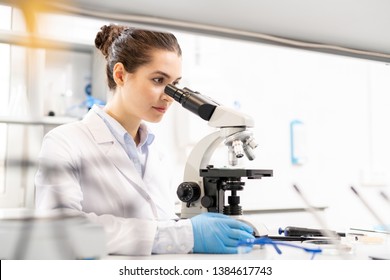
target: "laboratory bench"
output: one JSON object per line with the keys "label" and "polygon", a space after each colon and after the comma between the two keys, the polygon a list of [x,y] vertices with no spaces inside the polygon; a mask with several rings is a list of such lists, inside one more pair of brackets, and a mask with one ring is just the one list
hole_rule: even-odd
{"label": "laboratory bench", "polygon": [[[340,237],[340,247],[336,247],[335,242],[314,244],[319,240],[291,241],[287,241],[276,225],[280,225],[278,221],[267,229],[267,234],[274,243],[262,245],[255,244],[249,253],[231,254],[154,254],[146,256],[106,255],[104,231],[100,226],[92,223],[84,217],[69,213],[65,215],[64,210],[60,210],[48,212],[31,211],[27,209],[23,211],[14,209],[2,209],[0,213],[1,219],[0,227],[1,231],[1,259],[72,259],[76,253],[76,259],[92,258],[106,260],[124,260],[128,259],[139,260],[310,260],[313,256],[312,250],[321,248],[322,252],[314,254],[314,260],[349,260],[390,259],[390,233],[366,230],[345,231],[345,237]],[[258,228],[264,220],[265,216],[251,217],[248,213],[248,217]],[[301,248],[293,248],[277,242],[284,242],[290,245],[300,246],[310,250],[306,251]],[[276,251],[274,245],[275,241],[282,254]],[[72,242],[72,246],[67,246],[64,241]],[[63,231],[66,227],[67,231],[64,238]],[[270,224],[265,221],[266,226]],[[288,226],[297,224],[292,223]]]}
{"label": "laboratory bench", "polygon": [[316,249],[320,248],[322,252],[314,254],[311,252],[307,252],[300,248],[296,248],[279,245],[278,246],[281,251],[279,255],[271,244],[263,245],[255,245],[251,251],[247,253],[231,254],[197,254],[193,253],[185,254],[154,254],[146,256],[134,256],[112,255],[108,255],[102,259],[122,260],[120,259],[147,260],[235,260],[239,261],[244,260],[329,260],[364,260],[383,259],[390,260],[390,234],[382,235],[380,242],[377,237],[360,241],[356,241],[354,236],[342,237],[338,247],[334,244],[329,243],[325,244],[313,244],[313,242],[307,241],[302,242],[296,241],[286,241],[289,243],[311,249]]}
{"label": "laboratory bench", "polygon": [[[235,260],[239,261],[246,260],[311,260],[312,258],[312,254],[293,248],[286,248],[281,246],[282,254],[279,255],[271,246],[264,246],[263,248],[255,247],[251,252],[242,254],[195,254],[191,253],[187,254],[154,254],[147,256],[133,256],[113,255],[109,255],[103,258],[109,260],[124,260],[128,259],[131,260]],[[338,255],[334,248],[324,248],[322,253],[316,254],[312,260],[361,260],[383,259],[390,260],[390,246],[385,247],[377,245],[358,245],[350,249],[352,250]]]}

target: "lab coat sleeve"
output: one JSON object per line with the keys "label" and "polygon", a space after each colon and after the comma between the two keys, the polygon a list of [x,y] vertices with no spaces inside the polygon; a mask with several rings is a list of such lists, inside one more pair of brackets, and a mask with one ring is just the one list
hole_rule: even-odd
{"label": "lab coat sleeve", "polygon": [[[88,213],[87,216],[91,221],[103,226],[105,230],[107,241],[107,249],[109,254],[122,255],[149,255],[151,254],[157,227],[157,221],[145,220],[133,218],[126,218],[116,217],[112,215],[97,215],[93,213]],[[137,239],[133,237],[137,235]]]}
{"label": "lab coat sleeve", "polygon": [[162,221],[158,222],[157,233],[155,238],[153,247],[152,252],[156,254],[179,253],[188,253],[192,251],[194,242],[192,224],[189,219],[184,219],[182,220],[178,220]]}

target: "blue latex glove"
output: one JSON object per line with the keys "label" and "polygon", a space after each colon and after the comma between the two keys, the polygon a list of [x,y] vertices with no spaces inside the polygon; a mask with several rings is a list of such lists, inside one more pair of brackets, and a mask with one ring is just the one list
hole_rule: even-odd
{"label": "blue latex glove", "polygon": [[236,254],[238,251],[237,245],[239,240],[246,239],[253,239],[253,230],[251,227],[244,223],[219,213],[204,213],[191,218],[193,230],[194,240],[194,244],[193,253],[208,253],[231,254]]}

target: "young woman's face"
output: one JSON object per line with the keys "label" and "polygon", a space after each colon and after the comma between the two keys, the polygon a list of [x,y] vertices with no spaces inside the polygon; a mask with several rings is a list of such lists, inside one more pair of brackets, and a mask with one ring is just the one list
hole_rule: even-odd
{"label": "young woman's face", "polygon": [[122,108],[127,117],[134,117],[140,120],[144,120],[150,122],[159,122],[174,100],[164,93],[164,89],[167,84],[177,84],[181,78],[182,64],[181,57],[174,52],[162,50],[154,50],[152,53],[152,58],[151,62],[140,67],[133,73],[124,73],[124,83],[121,89]]}

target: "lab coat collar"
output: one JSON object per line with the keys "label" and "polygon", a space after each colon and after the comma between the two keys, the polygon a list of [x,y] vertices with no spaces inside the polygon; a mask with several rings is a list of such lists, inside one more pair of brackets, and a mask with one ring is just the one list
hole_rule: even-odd
{"label": "lab coat collar", "polygon": [[[101,106],[94,104],[91,110],[95,112],[107,125],[111,132],[111,133],[118,141],[123,142],[122,145],[124,145],[124,142],[125,134],[129,134],[128,133],[122,125],[116,120],[109,115],[103,110],[103,106]],[[149,129],[145,123],[141,122],[139,129],[140,135],[140,147],[141,147],[146,144],[147,146],[151,145],[154,140],[155,136],[153,132]]]}
{"label": "lab coat collar", "polygon": [[92,110],[90,110],[86,115],[83,120],[82,122],[88,127],[93,137],[97,144],[101,144],[109,142],[114,142],[114,138],[102,119]]}

